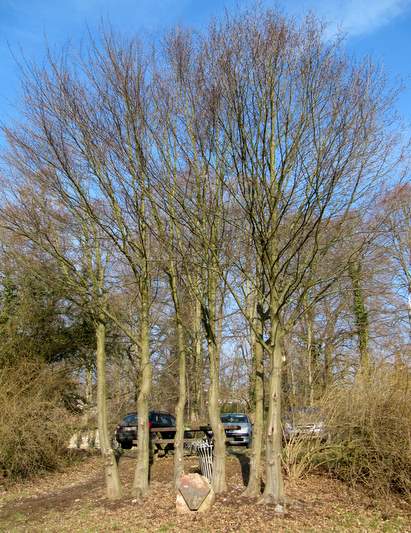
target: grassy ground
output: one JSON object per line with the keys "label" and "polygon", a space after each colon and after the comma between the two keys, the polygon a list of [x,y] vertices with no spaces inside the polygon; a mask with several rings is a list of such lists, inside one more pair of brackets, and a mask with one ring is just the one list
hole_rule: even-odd
{"label": "grassy ground", "polygon": [[[62,472],[54,473],[33,481],[0,488],[0,531],[15,532],[104,532],[108,531],[157,532],[245,532],[313,532],[317,531],[338,532],[411,532],[411,510],[408,504],[400,499],[372,499],[361,489],[350,489],[341,482],[322,476],[312,476],[295,484],[287,483],[288,511],[284,517],[276,516],[272,507],[259,505],[253,501],[244,500],[241,496],[246,475],[244,456],[239,453],[227,458],[228,493],[218,497],[211,511],[205,515],[178,515],[175,511],[175,497],[171,481],[173,468],[172,457],[161,458],[156,461],[152,469],[151,489],[143,504],[137,504],[130,494],[134,465],[134,458],[131,452],[124,455],[120,462],[120,471],[124,489],[124,496],[119,502],[111,502],[105,499],[101,458],[94,456],[74,465]],[[186,471],[197,471],[198,461],[193,457],[186,460]]]}

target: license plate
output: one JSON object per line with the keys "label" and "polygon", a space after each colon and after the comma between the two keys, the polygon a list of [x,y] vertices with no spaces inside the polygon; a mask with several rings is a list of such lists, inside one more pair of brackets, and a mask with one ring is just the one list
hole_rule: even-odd
{"label": "license plate", "polygon": [[131,432],[132,431],[136,431],[137,428],[135,427],[125,427],[125,429],[124,427],[125,431]]}

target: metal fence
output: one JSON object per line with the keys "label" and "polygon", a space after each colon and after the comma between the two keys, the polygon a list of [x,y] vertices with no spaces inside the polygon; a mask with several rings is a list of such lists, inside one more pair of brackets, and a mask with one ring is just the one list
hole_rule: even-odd
{"label": "metal fence", "polygon": [[206,477],[210,483],[212,479],[213,461],[213,453],[214,445],[206,441],[196,441],[191,444],[191,449],[198,455],[200,468],[202,475]]}

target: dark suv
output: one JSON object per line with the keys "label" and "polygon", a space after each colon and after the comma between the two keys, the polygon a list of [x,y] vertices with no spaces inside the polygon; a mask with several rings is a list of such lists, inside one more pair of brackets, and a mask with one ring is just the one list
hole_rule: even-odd
{"label": "dark suv", "polygon": [[[137,415],[136,411],[131,413],[127,414],[116,428],[115,433],[115,437],[117,441],[123,449],[131,449],[133,445],[133,441],[137,440]],[[174,416],[166,412],[156,411],[149,411],[149,425],[150,429],[170,427],[176,427],[176,421]],[[168,432],[162,432],[161,437],[165,439],[174,439],[175,431]]]}

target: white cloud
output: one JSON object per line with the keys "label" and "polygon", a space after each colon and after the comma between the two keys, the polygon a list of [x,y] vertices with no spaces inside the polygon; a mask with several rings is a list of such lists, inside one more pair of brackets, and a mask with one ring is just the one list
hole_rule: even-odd
{"label": "white cloud", "polygon": [[316,2],[311,7],[318,13],[325,18],[329,25],[326,33],[330,36],[334,35],[340,31],[352,36],[369,33],[389,23],[410,8],[411,0],[340,0],[338,1],[330,1]]}

